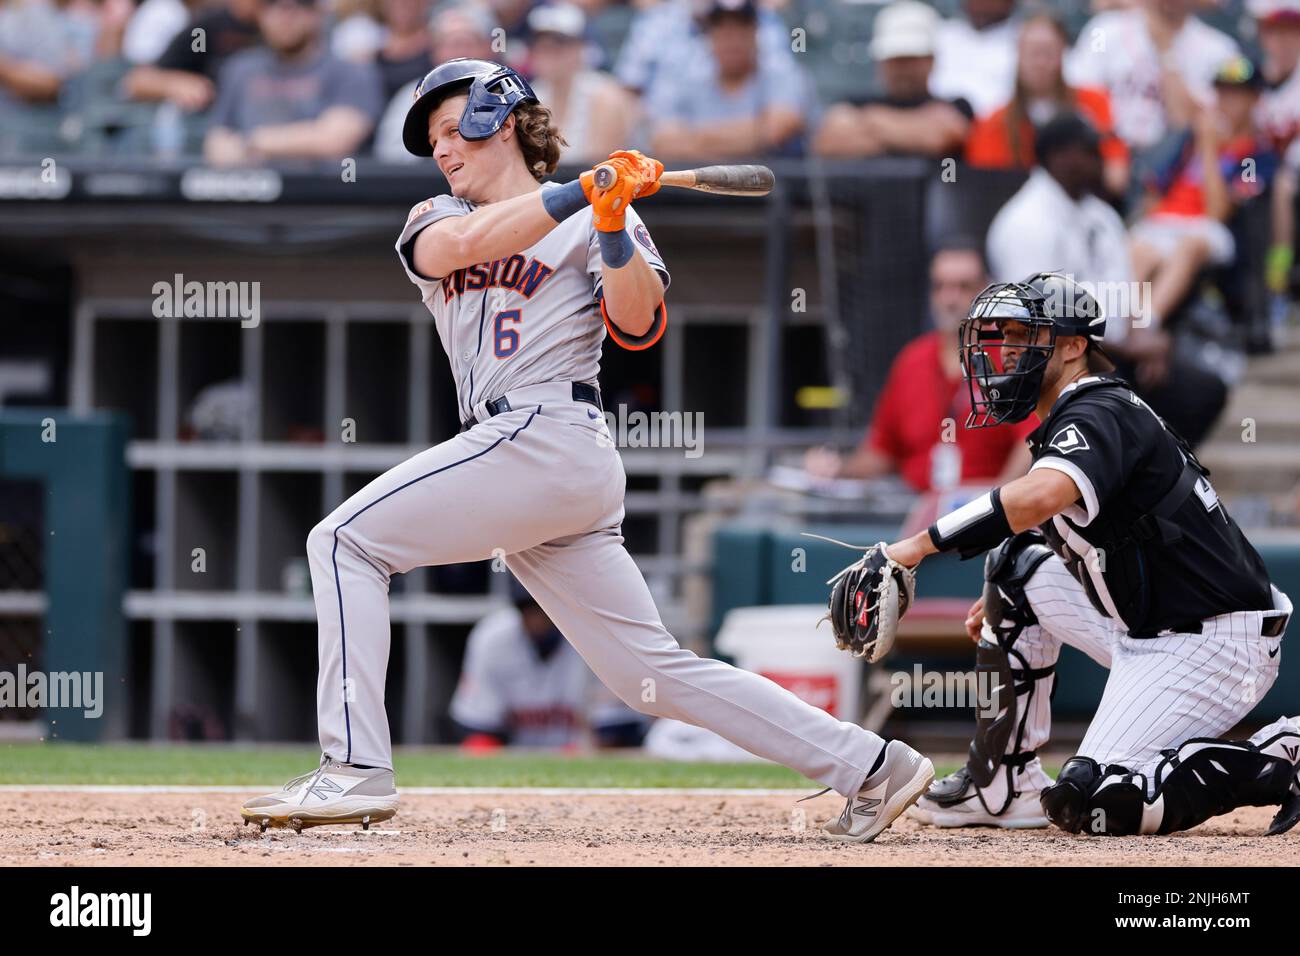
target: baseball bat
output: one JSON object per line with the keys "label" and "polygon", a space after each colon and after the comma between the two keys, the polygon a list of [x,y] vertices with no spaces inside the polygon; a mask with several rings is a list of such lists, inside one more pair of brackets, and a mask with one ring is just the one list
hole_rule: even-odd
{"label": "baseball bat", "polygon": [[[719,165],[680,171],[665,171],[659,178],[660,185],[734,196],[760,196],[768,194],[772,190],[775,180],[772,170],[762,165]],[[606,189],[613,185],[617,178],[617,171],[611,165],[600,165],[595,170],[594,181],[597,188]]]}

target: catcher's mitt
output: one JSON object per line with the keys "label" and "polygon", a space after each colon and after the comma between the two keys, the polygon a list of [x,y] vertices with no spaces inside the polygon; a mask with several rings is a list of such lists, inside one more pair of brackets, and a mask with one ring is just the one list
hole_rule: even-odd
{"label": "catcher's mitt", "polygon": [[865,550],[863,557],[841,571],[827,582],[832,588],[828,604],[828,614],[838,649],[851,651],[854,657],[865,658],[871,663],[878,661],[890,651],[895,641],[898,623],[910,606],[915,594],[915,572],[885,555],[885,543],[881,542]]}

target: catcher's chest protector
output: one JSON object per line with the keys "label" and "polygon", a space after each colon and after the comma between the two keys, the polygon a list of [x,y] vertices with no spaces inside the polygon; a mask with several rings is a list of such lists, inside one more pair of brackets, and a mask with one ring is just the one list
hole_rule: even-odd
{"label": "catcher's chest protector", "polygon": [[1234,611],[1271,609],[1272,599],[1268,575],[1261,558],[1230,518],[1192,451],[1122,380],[1093,377],[1069,386],[1030,441],[1035,469],[1051,468],[1069,475],[1079,489],[1080,499],[1042,526],[1051,545],[1083,587],[1098,612],[1121,623],[1132,637],[1152,637],[1159,631],[1196,632],[1203,619]]}

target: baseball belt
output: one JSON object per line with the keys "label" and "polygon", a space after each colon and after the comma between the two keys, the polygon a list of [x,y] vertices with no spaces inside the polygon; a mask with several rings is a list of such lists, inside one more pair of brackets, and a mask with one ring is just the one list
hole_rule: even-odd
{"label": "baseball belt", "polygon": [[482,412],[462,423],[460,431],[465,431],[482,421],[515,409],[548,402],[567,401],[588,403],[603,411],[599,390],[596,386],[587,383],[576,382],[572,383],[541,383],[512,390],[501,396],[482,403]]}

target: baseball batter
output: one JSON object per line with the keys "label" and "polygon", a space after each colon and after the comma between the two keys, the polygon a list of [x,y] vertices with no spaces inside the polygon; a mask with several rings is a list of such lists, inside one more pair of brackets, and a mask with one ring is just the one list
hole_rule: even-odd
{"label": "baseball batter", "polygon": [[318,720],[323,754],[320,767],[242,809],[245,820],[273,826],[375,821],[392,816],[397,806],[383,694],[390,641],[388,598],[389,576],[421,566],[484,560],[498,553],[605,685],[636,710],[704,726],[744,748],[816,779],[848,798],[842,816],[826,825],[831,837],[860,842],[872,840],[921,794],[934,776],[931,763],[911,748],[836,719],[761,676],[683,650],[665,629],[638,569],[622,545],[624,470],[602,415],[596,378],[605,334],[626,348],[649,348],[665,331],[668,270],[630,203],[656,191],[663,165],[630,151],[610,156],[618,178],[608,189],[596,189],[592,172],[559,187],[539,185],[555,169],[561,140],[527,83],[513,71],[485,60],[451,60],[437,67],[419,85],[403,131],[407,150],[436,160],[453,193],[417,204],[397,239],[398,258],[432,314],[451,365],[464,427],[459,435],[419,454],[371,482],[318,525],[307,540],[319,626]]}
{"label": "baseball batter", "polygon": [[[1067,831],[1125,835],[1175,832],[1240,806],[1280,806],[1269,833],[1282,833],[1300,820],[1300,720],[1282,718],[1244,742],[1221,737],[1251,712],[1275,681],[1292,602],[1270,583],[1262,560],[1227,512],[1189,446],[1120,380],[1096,372],[1109,364],[1100,348],[1107,320],[1092,296],[1065,276],[1047,273],[991,286],[977,297],[962,330],[962,360],[971,384],[973,412],[967,427],[1022,420],[1036,410],[1042,423],[1029,439],[1034,464],[1026,475],[939,519],[928,531],[888,547],[887,556],[908,567],[935,551],[956,551],[967,557],[988,550],[985,593],[967,624],[978,635],[977,669],[990,676],[994,699],[980,711],[967,766],[934,785],[912,813],[934,826],[991,825],[1015,828],[1054,824]],[[1035,756],[1049,734],[1051,680],[1062,643],[1076,647],[1111,670],[1104,694],[1078,752],[1052,781]]]}

